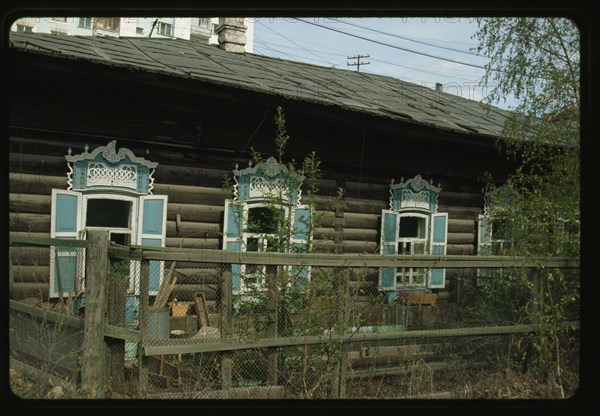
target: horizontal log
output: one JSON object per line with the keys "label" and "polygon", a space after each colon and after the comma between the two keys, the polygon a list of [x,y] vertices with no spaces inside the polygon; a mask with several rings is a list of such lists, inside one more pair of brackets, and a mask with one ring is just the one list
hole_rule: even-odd
{"label": "horizontal log", "polygon": [[474,245],[464,244],[449,244],[447,245],[446,254],[449,255],[474,255],[475,253],[475,249]]}
{"label": "horizontal log", "polygon": [[216,187],[220,188],[223,184],[225,175],[230,175],[232,172],[226,170],[178,165],[162,164],[160,162],[156,169],[154,176],[156,183],[169,183],[173,184],[197,186]]}
{"label": "horizontal log", "polygon": [[167,221],[166,232],[167,237],[172,237],[193,236],[196,238],[218,238],[222,235],[221,225],[217,223],[203,223],[183,221],[180,222],[180,229],[178,232],[175,221]]}
{"label": "horizontal log", "polygon": [[44,302],[48,301],[49,291],[49,283],[19,283],[15,282],[12,288],[12,292],[10,294],[10,299],[17,300],[29,298],[39,298]]}
{"label": "horizontal log", "polygon": [[346,181],[344,185],[346,197],[367,197],[375,199],[384,200],[389,197],[390,183],[384,184],[378,184],[362,182],[350,181]]}
{"label": "horizontal log", "polygon": [[173,203],[169,203],[167,209],[167,219],[171,221],[175,221],[178,214],[180,217],[180,221],[193,222],[222,223],[223,219],[224,206],[189,204]]}
{"label": "horizontal log", "polygon": [[30,194],[34,194],[51,195],[52,188],[67,189],[67,184],[66,169],[64,176],[53,176],[33,174],[17,173],[9,173],[9,190],[11,193]]}
{"label": "horizontal log", "polygon": [[345,211],[348,212],[361,213],[376,214],[381,215],[381,211],[385,209],[389,209],[389,199],[377,200],[371,200],[363,198],[345,198],[345,204],[346,202]]}
{"label": "horizontal log", "polygon": [[315,228],[313,232],[313,238],[316,239],[321,240],[326,239],[333,240],[336,233],[335,229],[332,227],[321,227],[319,228]]}
{"label": "horizontal log", "polygon": [[13,265],[14,279],[14,283],[38,283],[49,284],[49,277],[50,271],[49,266],[34,266],[30,265],[26,266],[20,265]]}
{"label": "horizontal log", "polygon": [[474,244],[476,239],[475,238],[475,234],[473,233],[448,233],[447,240],[448,244]]}
{"label": "horizontal log", "polygon": [[372,229],[373,230],[368,229],[352,228],[343,228],[343,237],[344,241],[353,240],[366,241],[370,242],[379,243],[379,234],[378,230]]}
{"label": "horizontal log", "polygon": [[177,248],[181,247],[184,248],[211,249],[221,249],[221,240],[217,238],[197,238],[194,236],[188,237],[185,235],[178,237],[167,237],[165,243],[166,247]]}
{"label": "horizontal log", "polygon": [[479,217],[477,216],[482,213],[482,208],[475,206],[449,205],[440,203],[438,206],[438,212],[443,213],[448,213],[449,218],[456,219],[471,220],[475,220]]}
{"label": "horizontal log", "polygon": [[478,207],[483,206],[483,193],[470,193],[460,192],[444,191],[442,190],[439,195],[438,200],[438,204],[450,205],[459,206],[469,206]]}
{"label": "horizontal log", "polygon": [[156,195],[167,195],[171,203],[193,204],[206,205],[223,206],[226,198],[226,194],[224,190],[220,188],[214,188],[195,186],[168,184],[155,183],[153,193]]}
{"label": "horizontal log", "polygon": [[343,240],[343,249],[344,253],[369,253],[369,254],[378,252],[378,243],[374,242],[366,241],[361,241]]}
{"label": "horizontal log", "polygon": [[51,195],[26,194],[10,193],[9,196],[9,211],[16,213],[32,213],[51,214]]}
{"label": "horizontal log", "polygon": [[38,175],[46,175],[57,176],[66,175],[68,170],[67,166],[67,162],[64,157],[39,154],[21,153],[9,152],[9,167],[10,171],[15,172],[28,173]]}
{"label": "horizontal log", "polygon": [[336,221],[335,213],[331,211],[322,211],[318,210],[315,214],[314,219],[314,225],[319,228],[333,227]]}
{"label": "horizontal log", "polygon": [[372,230],[378,230],[380,221],[381,214],[365,214],[361,213],[345,212],[344,215],[344,228],[358,228]]}
{"label": "horizontal log", "polygon": [[475,232],[475,221],[467,219],[456,219],[449,216],[448,221],[448,233],[471,233]]}
{"label": "horizontal log", "polygon": [[11,263],[15,266],[48,266],[50,258],[50,251],[49,247],[31,247],[15,246],[10,248]]}
{"label": "horizontal log", "polygon": [[48,232],[50,229],[50,214],[13,213],[9,213],[10,229],[11,231],[28,232]]}

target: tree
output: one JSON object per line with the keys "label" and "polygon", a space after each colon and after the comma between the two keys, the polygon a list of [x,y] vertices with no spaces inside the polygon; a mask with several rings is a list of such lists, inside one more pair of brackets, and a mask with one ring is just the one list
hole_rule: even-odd
{"label": "tree", "polygon": [[[491,214],[509,226],[514,245],[515,255],[578,256],[580,251],[580,59],[580,34],[575,22],[565,18],[482,18],[478,20],[479,29],[474,37],[479,41],[477,52],[490,58],[482,83],[490,89],[486,102],[492,105],[512,93],[519,103],[505,127],[498,146],[518,162],[516,171],[507,178],[506,185],[518,198],[511,197],[510,201],[497,198],[490,210]],[[557,324],[568,319],[578,319],[579,299],[579,276],[567,276],[558,269],[544,274],[547,280],[542,297],[538,299],[536,313],[539,320],[550,324],[553,330],[542,334],[534,341],[540,354],[540,362],[552,362],[555,375],[562,390],[561,373],[561,333]]]}

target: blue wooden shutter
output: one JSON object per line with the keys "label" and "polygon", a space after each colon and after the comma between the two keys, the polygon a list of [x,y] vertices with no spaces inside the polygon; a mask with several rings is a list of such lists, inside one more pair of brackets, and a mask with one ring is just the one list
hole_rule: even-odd
{"label": "blue wooden shutter", "polygon": [[[310,245],[312,225],[312,212],[309,206],[298,206],[293,211],[293,223],[292,246],[292,252],[305,253],[309,251]],[[310,266],[293,266],[291,270],[292,283],[298,283],[309,278],[310,276]]]}
{"label": "blue wooden shutter", "polygon": [[[435,256],[442,256],[446,255],[447,239],[448,213],[445,213],[432,214],[431,237],[431,254]],[[431,288],[443,288],[445,285],[445,269],[434,268],[430,271],[428,287]]]}
{"label": "blue wooden shutter", "polygon": [[[478,220],[478,236],[477,255],[484,256],[491,255],[492,231],[492,223],[488,217],[484,215],[479,215]],[[484,268],[481,269],[477,268],[477,285],[485,284],[485,281],[492,276],[492,270]]]}
{"label": "blue wooden shutter", "polygon": [[[396,212],[388,210],[382,210],[380,245],[380,254],[397,254],[398,221],[398,215]],[[382,267],[379,273],[379,289],[388,291],[396,289],[396,268]]]}
{"label": "blue wooden shutter", "polygon": [[[229,251],[235,251],[239,252],[243,251],[242,239],[242,235],[244,224],[243,208],[241,204],[237,204],[229,200],[225,200],[224,221],[223,249]],[[231,264],[232,278],[232,291],[235,293],[241,291],[241,264]]]}
{"label": "blue wooden shutter", "polygon": [[[83,249],[65,246],[52,246],[50,252],[50,297],[62,297],[81,289],[83,285],[84,265],[84,254]],[[82,226],[81,212],[82,196],[81,192],[53,189],[52,194],[51,219],[51,238],[67,239],[74,240],[79,239]],[[59,293],[59,278],[63,293]]]}
{"label": "blue wooden shutter", "polygon": [[[165,195],[153,195],[149,196],[141,196],[140,199],[138,228],[138,242],[140,245],[164,247],[166,238],[166,219],[167,203],[168,197]],[[151,260],[149,263],[149,295],[156,295],[163,277],[164,267],[164,262]]]}

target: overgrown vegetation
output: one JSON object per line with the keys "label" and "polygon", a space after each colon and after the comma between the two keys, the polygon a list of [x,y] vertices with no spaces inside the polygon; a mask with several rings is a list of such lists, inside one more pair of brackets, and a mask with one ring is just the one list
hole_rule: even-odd
{"label": "overgrown vegetation", "polygon": [[[578,28],[573,21],[563,18],[524,18],[479,18],[479,30],[475,36],[479,42],[477,52],[490,58],[483,82],[491,90],[486,99],[491,105],[512,93],[519,103],[504,130],[504,136],[499,142],[499,147],[511,158],[518,162],[518,169],[508,177],[505,186],[508,192],[497,193],[488,208],[488,214],[496,224],[503,223],[505,238],[511,241],[510,252],[498,253],[525,256],[580,256],[580,134],[579,125],[580,103],[580,40]],[[531,368],[541,379],[557,386],[561,397],[566,397],[564,386],[566,372],[578,372],[577,359],[573,360],[573,347],[578,353],[578,344],[572,342],[572,329],[560,327],[560,322],[579,319],[579,273],[568,273],[558,270],[539,270],[539,282],[534,282],[528,274],[517,270],[504,273],[487,290],[492,297],[502,298],[510,292],[510,297],[536,300],[532,302],[521,301],[513,310],[516,320],[526,318],[531,321],[549,324],[532,339],[537,357],[533,361],[538,364]],[[493,191],[496,187],[492,177],[487,189]]]}

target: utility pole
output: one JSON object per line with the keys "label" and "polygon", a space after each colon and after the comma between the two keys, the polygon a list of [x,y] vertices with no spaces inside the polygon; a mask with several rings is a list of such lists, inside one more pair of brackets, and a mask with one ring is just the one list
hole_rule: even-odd
{"label": "utility pole", "polygon": [[370,64],[370,62],[361,62],[361,58],[367,58],[371,56],[369,55],[358,55],[351,57],[347,57],[347,59],[356,59],[356,62],[352,63],[347,63],[347,66],[357,66],[357,72],[360,72],[360,66]]}

